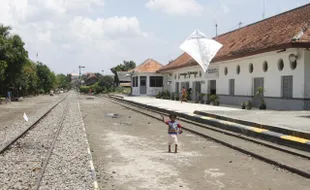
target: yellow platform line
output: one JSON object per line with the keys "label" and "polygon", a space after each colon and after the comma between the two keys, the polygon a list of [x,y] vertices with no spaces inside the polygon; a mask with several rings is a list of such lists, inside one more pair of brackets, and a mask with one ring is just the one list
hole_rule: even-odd
{"label": "yellow platform line", "polygon": [[193,116],[197,115],[193,113],[188,113],[188,115]]}
{"label": "yellow platform line", "polygon": [[249,127],[249,129],[258,133],[261,133],[263,132],[270,131],[265,129],[254,127]]}
{"label": "yellow platform line", "polygon": [[208,120],[213,119],[213,118],[205,116],[203,116],[200,118]]}
{"label": "yellow platform line", "polygon": [[[284,135],[279,138],[281,138],[287,140],[293,141],[305,144],[310,142],[310,140],[308,139],[301,138],[294,136],[286,135]],[[246,128],[255,132],[260,133],[267,132],[270,130],[254,127],[250,127],[246,126]],[[220,122],[220,123],[228,125],[233,125],[234,123],[229,121],[225,121],[223,120],[218,122]],[[202,118],[200,119],[210,120],[214,120],[215,118],[204,116],[203,116],[199,118]],[[196,114],[192,113],[187,114],[193,116]]]}
{"label": "yellow platform line", "polygon": [[297,142],[301,143],[305,143],[303,144],[310,142],[310,140],[308,139],[301,138],[293,136],[287,135],[281,136],[282,139],[284,139]]}

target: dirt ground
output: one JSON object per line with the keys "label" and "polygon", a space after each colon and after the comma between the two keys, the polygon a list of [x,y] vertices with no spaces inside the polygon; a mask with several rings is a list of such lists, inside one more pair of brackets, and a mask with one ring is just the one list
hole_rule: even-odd
{"label": "dirt ground", "polygon": [[[118,189],[116,190],[147,189],[157,190],[166,189],[201,189],[216,190],[221,189],[238,190],[249,189],[262,190],[289,190],[293,189],[304,190],[308,190],[310,186],[310,180],[282,170],[223,146],[185,131],[179,138],[179,153],[168,153],[167,140],[168,142],[167,128],[163,123],[145,116],[126,109],[103,99],[86,100],[86,96],[80,96],[80,102],[88,138],[91,148],[100,189]],[[119,118],[112,118],[106,114],[115,113],[119,114]]]}
{"label": "dirt ground", "polygon": [[41,95],[39,96],[29,98],[25,98],[21,101],[19,102],[15,102],[0,104],[0,130],[1,130],[5,127],[9,126],[13,124],[15,120],[19,118],[22,119],[24,111],[27,115],[31,116],[35,114],[38,110],[45,107],[49,105],[54,101],[55,101],[61,97],[63,95],[56,95],[52,96],[46,95]]}

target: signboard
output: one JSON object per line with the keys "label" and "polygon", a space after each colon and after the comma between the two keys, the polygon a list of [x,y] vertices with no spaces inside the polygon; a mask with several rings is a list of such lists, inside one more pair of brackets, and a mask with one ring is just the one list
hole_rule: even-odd
{"label": "signboard", "polygon": [[209,67],[207,70],[206,74],[206,78],[218,78],[219,76],[219,67],[217,66],[218,67],[211,66],[213,67]]}

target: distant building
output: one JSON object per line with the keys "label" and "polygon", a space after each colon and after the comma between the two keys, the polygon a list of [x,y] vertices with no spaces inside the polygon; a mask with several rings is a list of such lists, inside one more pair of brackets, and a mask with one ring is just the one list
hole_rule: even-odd
{"label": "distant building", "polygon": [[132,80],[131,84],[132,88],[132,95],[149,95],[153,96],[155,95],[163,89],[163,75],[159,73],[155,72],[160,69],[163,65],[156,61],[152,59],[148,59],[145,61],[137,67],[127,72],[132,73]]}
{"label": "distant building", "polygon": [[71,76],[71,80],[73,81],[78,80],[79,76],[79,74],[72,73],[70,74]]}
{"label": "distant building", "polygon": [[133,73],[126,71],[120,71],[116,73],[117,75],[118,80],[118,84],[116,84],[117,86],[126,87],[130,87],[131,85],[131,74]]}
{"label": "distant building", "polygon": [[98,79],[95,74],[91,73],[87,73],[87,79],[84,81],[86,86],[89,86],[94,84],[99,81],[98,80]]}

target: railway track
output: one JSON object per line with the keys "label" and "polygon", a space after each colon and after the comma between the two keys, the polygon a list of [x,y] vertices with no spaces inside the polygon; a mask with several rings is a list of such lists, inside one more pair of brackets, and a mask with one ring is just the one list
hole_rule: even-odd
{"label": "railway track", "polygon": [[29,131],[35,126],[44,118],[56,107],[67,98],[68,95],[67,95],[59,101],[53,106],[49,109],[40,117],[32,124],[20,133],[18,135],[7,142],[0,146],[0,154],[4,153],[7,149],[19,139],[21,138]]}
{"label": "railway track", "polygon": [[[18,182],[21,182],[17,188],[23,188],[39,189],[43,177],[50,158],[54,147],[58,137],[61,132],[68,108],[67,104],[69,103],[66,100],[70,94],[68,94],[49,109],[40,117],[33,123],[28,127],[16,136],[1,146],[0,151],[0,155],[3,160],[7,160],[8,163],[3,163],[2,167],[8,168],[16,163],[16,171],[10,171],[8,175],[14,175],[16,174],[20,176],[14,176],[15,178],[19,178]],[[51,125],[48,121],[51,121],[55,124]],[[9,185],[7,185],[11,188],[16,188]],[[61,113],[61,117],[57,116]],[[50,117],[48,120],[48,115]],[[4,184],[0,184],[0,186]]]}
{"label": "railway track", "polygon": [[[222,130],[218,128],[195,122],[183,118],[179,118],[183,123],[184,127],[183,128],[184,130],[204,138],[210,139],[218,143],[242,153],[269,164],[273,165],[275,169],[282,169],[288,171],[306,178],[310,179],[310,153],[298,150],[280,145],[249,137],[231,132]],[[162,112],[141,106],[125,100],[120,98],[110,96],[108,97],[102,97],[114,103],[123,107],[161,121],[162,120],[161,115],[168,116],[168,113]]]}

